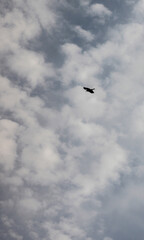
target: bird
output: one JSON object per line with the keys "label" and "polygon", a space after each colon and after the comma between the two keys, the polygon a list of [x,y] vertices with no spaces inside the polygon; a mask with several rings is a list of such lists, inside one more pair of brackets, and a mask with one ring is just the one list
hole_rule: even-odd
{"label": "bird", "polygon": [[94,93],[95,88],[91,88],[93,89],[87,87],[83,87],[83,89],[84,89],[92,94],[93,93]]}

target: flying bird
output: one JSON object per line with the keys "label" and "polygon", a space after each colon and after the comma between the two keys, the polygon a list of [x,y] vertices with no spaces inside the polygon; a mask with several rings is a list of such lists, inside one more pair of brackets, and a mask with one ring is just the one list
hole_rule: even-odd
{"label": "flying bird", "polygon": [[91,88],[84,87],[82,88],[91,93],[94,93],[95,88],[91,89]]}

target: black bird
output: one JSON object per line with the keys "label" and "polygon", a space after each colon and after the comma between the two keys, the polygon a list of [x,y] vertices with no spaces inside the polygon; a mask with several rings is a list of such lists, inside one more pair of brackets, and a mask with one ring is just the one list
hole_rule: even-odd
{"label": "black bird", "polygon": [[91,93],[94,93],[95,88],[91,89],[91,88],[84,87],[82,88]]}

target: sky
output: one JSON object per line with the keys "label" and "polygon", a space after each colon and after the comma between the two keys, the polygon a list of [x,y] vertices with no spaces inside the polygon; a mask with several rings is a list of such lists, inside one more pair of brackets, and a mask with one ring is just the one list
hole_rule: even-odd
{"label": "sky", "polygon": [[[143,240],[144,232],[144,150],[143,146],[144,140],[144,44],[144,0],[106,0],[100,1],[88,0],[0,0],[0,7],[0,138],[0,240],[136,240]],[[83,86],[95,88],[95,95],[84,91]]]}

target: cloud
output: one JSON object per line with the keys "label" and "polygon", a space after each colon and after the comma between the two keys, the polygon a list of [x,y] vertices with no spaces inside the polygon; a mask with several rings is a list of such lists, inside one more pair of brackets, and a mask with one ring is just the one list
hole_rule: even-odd
{"label": "cloud", "polygon": [[104,240],[111,240],[113,239],[109,237],[105,237]]}
{"label": "cloud", "polygon": [[[96,80],[96,76],[101,70],[100,65],[96,63],[98,62],[94,60],[89,53],[90,52],[83,52],[83,50],[78,46],[75,44],[67,43],[62,46],[62,52],[64,53],[65,57],[65,63],[61,70],[62,77],[64,84],[70,84],[73,82],[79,82],[79,84],[86,83],[88,82],[90,87],[94,83],[96,84],[95,78]],[[83,71],[80,70],[83,69]],[[88,80],[89,78],[89,82]]]}
{"label": "cloud", "polygon": [[86,18],[86,16],[90,16],[92,19],[96,19],[96,23],[103,24],[105,23],[106,19],[109,19],[112,15],[112,11],[107,8],[104,4],[98,3],[92,3],[92,1],[90,0],[86,0],[84,1],[80,1],[80,5],[83,10],[83,15],[84,13]]}
{"label": "cloud", "polygon": [[82,0],[84,1],[80,0],[81,7],[82,6],[86,6],[87,7],[91,2],[91,0]]}
{"label": "cloud", "polygon": [[[81,9],[85,9],[88,23],[81,25],[82,14],[76,19],[67,20],[69,11],[66,7],[62,10],[62,2],[40,1],[18,1],[14,0],[11,8],[6,10],[2,16],[1,33],[1,50],[0,103],[1,114],[0,124],[1,148],[0,152],[1,178],[1,188],[5,190],[0,202],[3,213],[2,218],[3,238],[24,239],[63,239],[67,240],[76,239],[92,240],[96,238],[105,240],[116,239],[120,236],[118,229],[122,229],[121,219],[128,219],[129,227],[132,223],[129,217],[131,210],[138,216],[140,211],[143,206],[142,202],[143,196],[142,192],[143,178],[143,95],[143,38],[144,32],[143,25],[137,14],[140,9],[141,0],[133,6],[132,19],[125,23],[110,27],[102,43],[94,42],[94,28],[90,32],[87,24],[92,24],[94,18],[106,19],[112,15],[112,11],[101,4],[91,4],[90,0],[81,2]],[[58,49],[56,54],[62,62],[58,67],[56,63],[52,64],[49,55],[43,46],[39,44],[40,39],[46,42],[50,38],[53,49]],[[58,27],[62,27],[63,21],[70,27],[76,25],[73,29],[82,39],[90,43],[85,47],[79,42],[74,42],[72,36],[65,32],[65,26],[54,35]],[[89,94],[83,90],[83,86],[95,87],[95,94]],[[54,40],[59,34],[64,36],[56,44]],[[116,221],[114,231],[109,224]],[[115,221],[115,212],[119,214],[119,220]],[[142,182],[138,189],[139,181]],[[133,183],[129,183],[133,177]],[[110,218],[110,223],[106,220]],[[140,196],[139,200],[135,199]]]}
{"label": "cloud", "polygon": [[43,55],[32,51],[22,49],[18,49],[15,55],[10,56],[8,62],[9,68],[19,76],[24,78],[32,88],[33,88],[40,84],[41,85],[45,84],[46,78],[51,78],[55,76],[54,70],[52,66],[52,64],[46,63]]}
{"label": "cloud", "polygon": [[27,49],[26,45],[31,41],[34,41],[34,39],[42,34],[42,28],[45,28],[48,33],[52,30],[50,29],[55,26],[58,17],[54,13],[54,11],[51,11],[51,6],[50,2],[43,0],[39,7],[39,3],[34,4],[34,1],[27,2],[19,1],[13,1],[12,11],[7,11],[4,16],[2,16],[1,26],[0,31],[1,29],[1,37],[0,50],[2,54],[5,54],[4,58],[9,68],[12,72],[25,79],[29,82],[30,86],[34,87],[38,84],[43,84],[46,78],[50,78],[54,76],[54,70],[51,63],[46,63],[44,55],[40,53]]}
{"label": "cloud", "polygon": [[11,229],[11,230],[8,231],[8,236],[9,236],[13,239],[19,240],[23,240],[23,237],[15,232]]}
{"label": "cloud", "polygon": [[38,211],[39,210],[41,205],[40,204],[36,199],[32,198],[24,198],[26,199],[21,199],[23,200],[19,201],[19,208],[24,210],[22,211],[25,212],[25,211],[29,213]]}
{"label": "cloud", "polygon": [[34,24],[36,21],[37,25],[38,23],[47,31],[51,30],[53,26],[54,27],[55,26],[57,19],[58,16],[56,15],[54,10],[56,6],[57,1],[55,1],[52,3],[48,0],[49,1],[43,0],[40,2],[35,3],[33,0],[24,2],[23,0],[19,1],[17,0],[13,0],[14,6],[19,8],[23,13],[23,11],[25,12],[25,16],[28,17],[32,20],[34,20]]}
{"label": "cloud", "polygon": [[85,30],[81,27],[79,26],[75,26],[74,30],[80,38],[81,38],[87,41],[91,41],[94,40],[94,35],[90,32]]}
{"label": "cloud", "polygon": [[13,239],[19,240],[23,240],[23,236],[22,236],[15,231],[12,229],[14,229],[14,225],[15,225],[14,221],[6,216],[7,215],[2,215],[1,217],[1,221],[3,225],[4,225],[7,230],[7,233],[5,235],[6,238],[10,238],[9,237]]}
{"label": "cloud", "polygon": [[1,42],[0,46],[1,52],[7,52],[12,51],[12,52],[16,51],[18,46],[23,43],[24,45],[28,41],[37,36],[40,32],[40,26],[38,22],[32,17],[24,15],[24,13],[16,7],[17,6],[15,3],[15,7],[14,7],[12,11],[6,13],[4,17],[2,17],[1,28],[1,34],[2,32],[1,38]]}
{"label": "cloud", "polygon": [[136,3],[138,4],[134,4],[133,11],[133,12],[135,15],[138,21],[142,22],[143,21],[143,17],[142,12],[144,8],[144,1],[142,0],[140,0]]}
{"label": "cloud", "polygon": [[102,4],[97,3],[95,4],[90,5],[89,14],[93,16],[104,17],[105,16],[109,16],[113,13],[111,11]]}
{"label": "cloud", "polygon": [[136,108],[132,115],[132,127],[131,129],[133,137],[141,137],[141,136],[143,137],[144,130],[143,125],[144,113],[143,108],[143,104]]}
{"label": "cloud", "polygon": [[50,236],[51,239],[55,237],[59,239],[59,240],[64,239],[69,240],[73,238],[75,238],[82,239],[80,238],[85,237],[85,233],[77,226],[71,221],[68,221],[64,218],[62,218],[60,222],[60,224],[51,225],[51,224],[47,222],[43,227],[47,229],[48,229]]}
{"label": "cloud", "polygon": [[[12,121],[5,119],[1,120],[0,121],[0,129],[1,135],[0,139],[1,143],[0,158],[0,163],[4,169],[5,170],[12,170],[14,167],[15,162],[17,155],[17,147],[16,140],[17,134],[18,124]],[[9,151],[7,150],[8,148],[9,150]]]}
{"label": "cloud", "polygon": [[[30,168],[33,172],[34,168],[38,175],[34,177],[35,181],[39,181],[42,185],[45,179],[50,180],[51,176],[46,174],[47,168],[53,169],[59,162],[59,157],[56,148],[56,143],[58,144],[58,139],[54,132],[48,128],[46,133],[42,126],[39,125],[36,115],[46,113],[46,119],[49,113],[44,107],[44,105],[41,99],[36,97],[29,97],[25,91],[19,89],[12,84],[11,84],[9,80],[5,78],[1,78],[1,108],[4,113],[5,117],[6,115],[5,111],[9,113],[11,120],[4,119],[0,121],[1,127],[1,140],[2,144],[1,153],[1,163],[5,170],[12,170],[15,168],[16,160],[21,161],[22,165],[13,178],[11,175],[11,181],[8,175],[3,180],[5,179],[5,183],[15,185],[22,185],[22,179],[24,178],[30,177]],[[21,154],[17,155],[18,148]],[[51,173],[52,177],[54,180],[54,175]],[[32,141],[33,137],[36,140]],[[6,151],[8,147],[9,151]],[[35,158],[35,161],[32,159]],[[45,177],[44,172],[46,175]]]}

